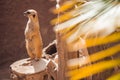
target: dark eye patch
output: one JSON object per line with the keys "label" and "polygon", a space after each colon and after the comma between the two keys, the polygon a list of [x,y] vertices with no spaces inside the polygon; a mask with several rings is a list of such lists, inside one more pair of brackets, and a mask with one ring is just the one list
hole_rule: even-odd
{"label": "dark eye patch", "polygon": [[34,13],[33,18],[35,18],[35,14]]}
{"label": "dark eye patch", "polygon": [[30,14],[30,12],[27,12],[27,14]]}

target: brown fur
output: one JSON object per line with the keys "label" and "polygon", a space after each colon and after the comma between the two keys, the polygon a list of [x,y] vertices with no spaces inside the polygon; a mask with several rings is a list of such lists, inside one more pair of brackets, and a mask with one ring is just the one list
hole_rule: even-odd
{"label": "brown fur", "polygon": [[26,46],[27,52],[31,59],[34,59],[39,60],[42,56],[42,47],[43,45],[41,35],[39,29],[40,28],[39,25],[38,16],[36,11],[34,10],[29,10],[25,12],[25,13],[29,20],[28,21],[26,26],[25,33]]}

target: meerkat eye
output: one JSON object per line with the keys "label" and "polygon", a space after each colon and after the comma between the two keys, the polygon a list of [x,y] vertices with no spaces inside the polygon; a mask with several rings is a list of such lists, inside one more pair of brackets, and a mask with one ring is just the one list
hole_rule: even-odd
{"label": "meerkat eye", "polygon": [[27,14],[30,14],[30,12],[27,12]]}
{"label": "meerkat eye", "polygon": [[34,13],[33,18],[35,18],[35,14]]}

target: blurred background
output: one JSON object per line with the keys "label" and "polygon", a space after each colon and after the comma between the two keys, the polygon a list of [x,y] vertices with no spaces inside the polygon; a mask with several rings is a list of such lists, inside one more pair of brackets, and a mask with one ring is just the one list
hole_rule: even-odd
{"label": "blurred background", "polygon": [[23,17],[23,12],[27,10],[28,9],[34,9],[38,11],[40,24],[42,37],[43,38],[44,46],[44,47],[48,45],[53,39],[54,41],[55,36],[53,30],[53,26],[52,26],[49,24],[50,20],[54,18],[55,16],[50,12],[50,8],[55,6],[56,2],[52,0],[51,1],[49,0],[0,0],[0,80],[9,80],[9,65],[13,63],[14,61],[28,57],[25,46],[25,42],[24,31],[26,26],[27,20],[27,19],[24,15]]}

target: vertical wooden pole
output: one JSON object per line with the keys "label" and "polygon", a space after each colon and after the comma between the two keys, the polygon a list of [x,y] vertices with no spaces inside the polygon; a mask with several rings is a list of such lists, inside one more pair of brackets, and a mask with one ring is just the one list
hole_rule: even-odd
{"label": "vertical wooden pole", "polygon": [[57,42],[57,49],[59,58],[58,59],[58,80],[65,80],[66,64],[66,60],[65,56],[66,58],[65,52],[64,43],[61,38],[61,34],[59,33],[56,34]]}
{"label": "vertical wooden pole", "polygon": [[56,80],[68,80],[68,77],[67,79],[66,74],[68,70],[67,65],[67,61],[72,58],[77,58],[78,57],[77,52],[74,52],[74,55],[73,52],[69,53],[67,49],[66,43],[67,42],[63,40],[62,41],[61,36],[62,38],[61,33],[57,33],[56,35],[57,41],[57,49],[59,58],[58,59],[58,79]]}

